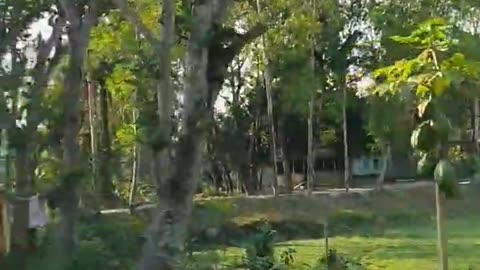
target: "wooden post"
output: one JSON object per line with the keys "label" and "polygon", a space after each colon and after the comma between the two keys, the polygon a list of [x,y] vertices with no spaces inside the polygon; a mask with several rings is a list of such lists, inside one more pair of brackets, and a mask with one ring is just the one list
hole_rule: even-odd
{"label": "wooden post", "polygon": [[342,105],[343,125],[343,134],[344,156],[344,185],[346,192],[349,192],[350,184],[350,162],[349,158],[348,141],[348,134],[347,127],[348,129],[347,120],[347,90],[345,85],[343,85],[343,101]]}
{"label": "wooden post", "polygon": [[439,270],[448,270],[448,245],[446,219],[447,218],[446,211],[445,199],[441,193],[438,183],[435,184],[436,207],[437,229],[437,238],[438,244],[437,242],[439,265]]}
{"label": "wooden post", "polygon": [[324,226],[324,230],[325,248],[325,257],[326,261],[325,268],[327,270],[329,269],[329,243],[328,226],[328,221],[325,221]]}

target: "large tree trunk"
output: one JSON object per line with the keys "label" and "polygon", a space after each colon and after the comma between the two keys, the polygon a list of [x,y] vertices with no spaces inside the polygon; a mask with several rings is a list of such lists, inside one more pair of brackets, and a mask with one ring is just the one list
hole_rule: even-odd
{"label": "large tree trunk", "polygon": [[[242,36],[235,37],[230,45],[226,49],[221,36],[217,39],[208,34],[212,33],[222,35],[222,29],[217,33],[213,32],[214,25],[220,25],[224,15],[232,1],[228,0],[212,0],[193,3],[193,27],[188,44],[186,62],[186,77],[184,87],[184,104],[181,133],[178,140],[175,144],[175,158],[171,164],[169,172],[162,172],[162,177],[166,181],[161,181],[158,189],[159,197],[159,205],[152,223],[147,231],[147,235],[142,257],[139,263],[138,269],[143,270],[160,269],[165,270],[176,269],[181,263],[184,252],[184,242],[186,235],[186,228],[192,205],[193,194],[197,186],[196,182],[201,172],[201,158],[204,148],[204,136],[208,128],[208,123],[212,116],[213,104],[223,83],[227,67],[245,44],[264,32],[264,28],[260,27]],[[213,50],[217,53],[210,58],[208,52]],[[206,40],[206,36],[211,38]]]}
{"label": "large tree trunk", "polygon": [[166,270],[181,268],[184,251],[184,242],[186,238],[188,222],[192,206],[192,198],[197,185],[197,180],[201,172],[201,158],[204,148],[204,136],[208,128],[206,124],[211,114],[207,106],[209,102],[209,86],[207,80],[208,52],[208,43],[205,42],[205,38],[212,29],[215,19],[220,19],[230,1],[211,1],[195,2],[193,10],[193,27],[187,49],[186,74],[184,93],[184,107],[181,132],[175,150],[176,155],[173,163],[171,173],[159,187],[159,204],[152,223],[148,229],[142,257],[137,268],[143,270],[161,269]]}
{"label": "large tree trunk", "polygon": [[172,122],[171,118],[173,109],[174,93],[171,81],[171,51],[175,43],[175,11],[176,9],[174,0],[164,0],[162,3],[161,34],[159,44],[159,56],[160,60],[159,75],[159,80],[157,86],[157,102],[158,124],[159,128],[162,132],[158,138],[155,138],[157,144],[162,145],[162,147],[153,149],[156,165],[154,171],[155,182],[158,187],[162,186],[163,182],[167,181],[171,167],[170,148],[165,146],[170,142],[172,127]]}
{"label": "large tree trunk", "polygon": [[72,41],[71,48],[72,51],[69,66],[65,82],[64,95],[64,130],[63,147],[64,151],[63,156],[63,168],[65,172],[65,179],[62,179],[64,187],[64,199],[59,202],[60,211],[62,216],[59,231],[60,240],[62,244],[63,251],[67,254],[71,254],[74,246],[74,223],[76,218],[78,203],[78,198],[76,189],[79,179],[74,179],[78,173],[79,167],[79,147],[77,137],[80,128],[79,123],[79,111],[80,87],[82,84],[82,77],[81,73],[83,62],[83,56],[78,52],[83,49]]}
{"label": "large tree trunk", "polygon": [[68,32],[69,46],[69,62],[64,82],[63,97],[64,131],[63,129],[63,178],[60,185],[61,198],[58,202],[61,216],[58,232],[61,256],[63,260],[61,264],[67,263],[73,252],[75,244],[74,237],[74,227],[77,215],[79,198],[78,199],[77,188],[82,174],[82,170],[78,139],[78,135],[80,128],[80,120],[79,122],[81,92],[84,78],[83,74],[84,60],[90,37],[90,30],[95,24],[97,19],[96,14],[96,0],[89,1],[88,6],[85,10],[85,14],[77,13],[82,9],[71,1],[61,0],[60,4],[66,15],[69,25]]}

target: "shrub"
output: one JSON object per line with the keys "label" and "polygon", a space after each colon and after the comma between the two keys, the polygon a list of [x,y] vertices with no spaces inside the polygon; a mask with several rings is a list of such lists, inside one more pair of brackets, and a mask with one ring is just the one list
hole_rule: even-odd
{"label": "shrub", "polygon": [[271,227],[265,220],[264,223],[258,227],[258,232],[254,236],[251,241],[246,250],[246,264],[248,269],[253,270],[267,270],[272,268],[275,263],[274,254],[274,245],[275,231],[271,229]]}
{"label": "shrub", "polygon": [[365,269],[360,263],[355,260],[352,259],[339,254],[336,250],[332,249],[330,249],[326,257],[325,254],[320,260],[319,265],[313,268],[316,269],[325,269],[327,265],[329,270],[361,270]]}

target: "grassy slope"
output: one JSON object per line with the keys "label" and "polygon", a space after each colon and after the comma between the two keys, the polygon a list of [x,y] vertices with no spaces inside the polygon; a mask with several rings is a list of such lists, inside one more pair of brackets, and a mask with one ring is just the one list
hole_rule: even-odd
{"label": "grassy slope", "polygon": [[[348,238],[344,237],[339,237],[332,240],[332,246],[340,252],[359,259],[360,262],[369,269],[375,270],[379,269],[400,270],[411,269],[426,270],[435,269],[437,264],[436,257],[436,244],[434,227],[428,228],[411,227],[409,228],[397,229],[394,234],[390,235],[387,234],[383,237],[352,237]],[[476,222],[451,222],[449,245],[451,269],[467,270],[471,266],[480,267],[480,231],[478,227],[480,220],[476,220]],[[318,251],[323,249],[323,241],[308,240],[281,244],[294,247],[297,251],[299,255],[298,260],[303,263],[313,264],[318,259]]]}
{"label": "grassy slope", "polygon": [[[429,270],[436,269],[437,264],[436,257],[436,250],[435,227],[432,223],[431,226],[417,226],[392,228],[388,230],[381,236],[368,237],[364,236],[335,237],[330,239],[330,248],[336,249],[339,253],[347,255],[351,258],[357,259],[365,268],[373,270]],[[480,269],[480,218],[453,219],[449,224],[449,253],[451,269],[458,270]],[[306,269],[305,264],[312,266],[317,262],[324,250],[324,239],[304,240],[277,243],[277,250],[279,254],[290,247],[296,249],[295,260],[295,266],[291,269]],[[241,262],[243,254],[243,249],[231,247],[215,251],[231,265]]]}
{"label": "grassy slope", "polygon": [[[374,213],[374,218],[367,222],[369,227],[366,231],[364,225],[354,227],[351,233],[347,236],[343,233],[339,236],[332,238],[330,247],[349,257],[358,259],[368,269],[411,270],[429,270],[436,269],[436,235],[432,197],[430,191],[426,190],[412,190],[395,194],[388,194],[386,200],[383,196],[367,199],[367,202],[361,205],[357,203],[348,203],[348,208],[353,210],[357,213]],[[476,203],[479,194],[477,190],[473,192],[468,192],[462,200],[451,202],[449,214],[449,253],[451,269],[465,270],[471,269],[480,269],[480,215],[476,209]],[[261,205],[250,205],[246,208],[252,211],[237,211],[235,221],[246,222],[249,218],[256,219],[262,216],[271,219],[294,220],[306,215],[298,215],[298,212],[307,212],[312,222],[317,222],[325,219],[322,214],[321,207],[312,212],[312,201],[306,206],[301,203],[295,204],[297,211],[289,211],[287,207],[279,206],[277,201],[270,207],[271,203],[261,203]],[[291,269],[302,269],[301,265],[307,264],[312,266],[321,257],[324,250],[322,239],[308,239],[277,243],[277,252],[280,253],[288,248],[294,248],[296,252],[296,266]],[[217,250],[217,254],[231,265],[240,262],[244,252],[242,248],[227,247]],[[413,217],[420,215],[425,218],[411,219],[409,213],[413,213]],[[340,207],[336,209],[345,209],[346,204],[343,199]],[[329,210],[330,219],[337,212]],[[324,230],[319,226],[318,231]],[[288,205],[293,205],[291,200]],[[410,219],[405,221],[403,217]]]}

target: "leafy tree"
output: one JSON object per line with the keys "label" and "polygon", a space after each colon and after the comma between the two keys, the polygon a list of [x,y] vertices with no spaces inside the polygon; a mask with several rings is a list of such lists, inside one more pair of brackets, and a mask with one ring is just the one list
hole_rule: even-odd
{"label": "leafy tree", "polygon": [[438,240],[440,269],[448,269],[447,242],[445,228],[445,212],[443,200],[457,196],[458,192],[454,168],[448,159],[447,152],[447,144],[449,140],[449,133],[453,127],[453,123],[446,107],[445,101],[454,98],[458,98],[458,89],[464,87],[469,80],[478,79],[479,73],[478,64],[465,59],[464,55],[451,49],[454,42],[450,35],[450,29],[443,19],[433,19],[423,23],[408,36],[403,37],[397,36],[392,37],[392,40],[422,50],[416,58],[399,60],[392,65],[375,71],[374,76],[380,84],[376,89],[377,93],[397,92],[407,89],[414,92],[416,97],[417,114],[419,118],[416,129],[412,133],[411,142],[413,147],[421,156],[418,166],[420,171],[428,170],[431,165],[435,172]]}
{"label": "leafy tree", "polygon": [[[28,224],[28,217],[29,208],[27,200],[19,199],[31,196],[34,192],[35,170],[37,166],[39,149],[41,145],[39,126],[47,117],[42,102],[50,78],[63,54],[63,48],[60,38],[64,21],[62,17],[55,14],[49,15],[48,22],[52,29],[52,34],[48,37],[41,36],[31,37],[27,31],[31,23],[43,17],[41,12],[50,10],[51,1],[36,2],[26,1],[0,1],[0,56],[3,60],[7,55],[11,60],[0,68],[0,89],[2,94],[0,104],[2,112],[1,120],[2,128],[6,130],[9,143],[9,152],[14,154],[15,182],[15,194],[17,198],[13,211],[14,219],[12,238],[12,253],[14,257],[20,256],[18,269],[25,267],[24,260],[29,243]],[[31,49],[35,52],[33,57],[26,52]],[[23,125],[17,125],[17,121],[23,122]],[[27,83],[25,78],[29,78]]]}

